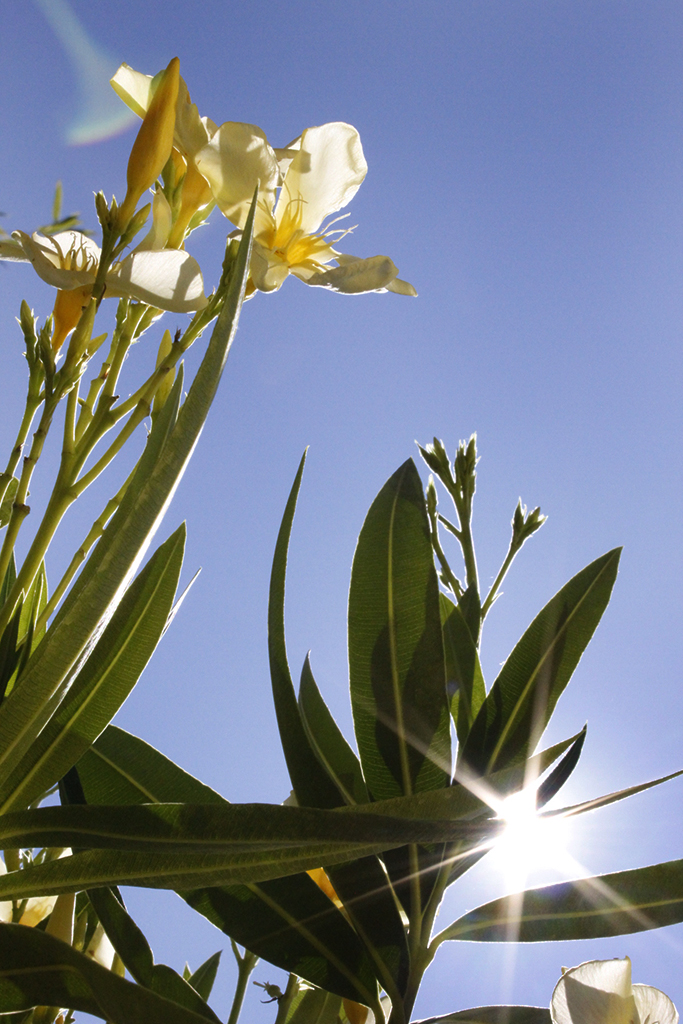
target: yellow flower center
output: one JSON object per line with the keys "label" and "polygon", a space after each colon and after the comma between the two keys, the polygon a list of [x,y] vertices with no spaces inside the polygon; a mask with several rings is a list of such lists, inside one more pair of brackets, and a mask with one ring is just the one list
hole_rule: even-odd
{"label": "yellow flower center", "polygon": [[272,218],[272,224],[259,234],[258,241],[266,248],[270,249],[291,267],[305,265],[315,270],[322,269],[325,263],[334,257],[334,253],[331,249],[330,232],[324,231],[320,233],[306,234],[302,227],[304,201],[300,196],[295,199],[289,199],[285,206],[284,211],[278,223]]}

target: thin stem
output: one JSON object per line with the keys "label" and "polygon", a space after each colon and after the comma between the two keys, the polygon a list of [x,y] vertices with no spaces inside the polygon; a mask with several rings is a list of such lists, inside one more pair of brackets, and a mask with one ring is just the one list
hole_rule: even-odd
{"label": "thin stem", "polygon": [[438,528],[438,517],[430,515],[432,545],[437,556],[443,575],[454,594],[456,601],[460,599],[463,593],[462,585],[452,571],[440,543]]}
{"label": "thin stem", "polygon": [[35,414],[41,403],[39,388],[37,392],[33,393],[30,380],[25,409],[15,442],[4,473],[0,477],[0,504],[2,504],[20,458]]}
{"label": "thin stem", "polygon": [[510,543],[508,551],[504,561],[491,587],[484,603],[481,609],[481,618],[482,622],[496,599],[497,594],[510,567],[516,555],[520,549],[521,545],[517,544],[513,538]]}
{"label": "thin stem", "polygon": [[136,466],[115,496],[109,500],[100,516],[96,519],[83,542],[75,553],[68,567],[42,613],[37,620],[35,630],[37,634],[44,627],[63,597],[70,584],[91,548],[101,537],[109,520],[122,501],[131,480],[135,472]]}
{"label": "thin stem", "polygon": [[[80,496],[103,471],[123,447],[132,434],[150,413],[151,407],[151,399],[146,401],[142,400],[138,403],[138,407],[131,415],[113,442],[89,471],[76,482],[72,486],[74,498]],[[78,471],[90,452],[86,452],[78,460],[77,467]]]}
{"label": "thin stem", "polygon": [[468,588],[473,586],[479,592],[478,574],[472,534],[471,529],[471,507],[469,507],[465,516],[460,515],[461,525],[461,537],[460,539],[466,571],[466,575]]}
{"label": "thin stem", "polygon": [[230,1013],[227,1024],[237,1024],[238,1019],[240,1014],[249,978],[260,958],[245,948],[244,954],[240,956],[233,942],[233,951],[237,960],[238,970],[238,977]]}
{"label": "thin stem", "polygon": [[[42,451],[52,420],[57,403],[54,395],[44,405],[39,425],[34,434],[29,455],[24,458],[24,463],[3,544],[0,550],[0,580],[4,580],[13,552],[16,541],[23,522],[30,512],[30,507],[26,504],[31,478]],[[0,634],[13,614],[16,598],[9,609],[9,598],[0,614]],[[21,593],[15,585],[10,596]]]}

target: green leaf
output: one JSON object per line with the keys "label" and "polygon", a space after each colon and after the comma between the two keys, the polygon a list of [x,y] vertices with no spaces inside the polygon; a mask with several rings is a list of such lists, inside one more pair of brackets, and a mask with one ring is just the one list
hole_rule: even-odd
{"label": "green leaf", "polygon": [[345,802],[349,805],[368,803],[369,797],[358,758],[347,742],[329,710],[317,686],[311,670],[309,657],[307,656],[302,670],[298,702],[301,716],[308,740],[319,761],[335,784]]}
{"label": "green leaf", "polygon": [[[367,857],[349,864],[329,868],[327,873],[355,928],[370,951],[377,967],[380,982],[386,987],[388,981],[404,992],[409,970],[409,955],[405,931],[385,870],[376,857]],[[313,749],[342,794],[347,790],[350,804],[354,806],[356,797],[368,799],[359,762],[338,728],[324,702],[313,677],[307,656],[302,673],[299,700],[303,722],[309,737],[317,731],[317,739],[310,741]],[[302,710],[308,708],[308,717]]]}
{"label": "green leaf", "polygon": [[3,607],[12,588],[16,579],[16,565],[14,555],[13,553],[6,571],[4,579],[0,588],[0,609]]}
{"label": "green leaf", "polygon": [[592,563],[571,579],[539,613],[511,653],[480,710],[460,757],[472,770],[483,775],[517,762],[532,752],[547,724],[557,701],[568,682],[596,628],[609,600],[618,569],[620,549],[614,549]]}
{"label": "green leaf", "polygon": [[143,987],[123,979],[69,946],[39,929],[12,924],[0,924],[0,1013],[7,1013],[30,1009],[36,1005],[66,1007],[96,1016],[114,1024],[129,1024],[133,1021],[143,1021],[147,1024],[206,1024],[206,1017],[193,1012]]}
{"label": "green leaf", "polygon": [[35,626],[38,618],[42,613],[47,605],[48,591],[46,570],[43,562],[23,602],[19,628],[19,641],[24,640],[30,632],[31,636],[30,650],[35,648],[42,638],[45,632],[44,626],[39,633],[35,634]]}
{"label": "green leaf", "polygon": [[552,1024],[549,1009],[544,1007],[495,1005],[497,1006],[480,1007],[464,1010],[417,1022],[415,1024]]}
{"label": "green leaf", "polygon": [[5,491],[4,497],[0,506],[0,529],[7,525],[11,516],[12,509],[18,485],[18,478],[12,477]]}
{"label": "green leaf", "polygon": [[338,1017],[341,1007],[341,998],[319,988],[310,988],[301,992],[293,1013],[287,1017],[287,1024],[337,1024]]}
{"label": "green leaf", "polygon": [[56,707],[83,660],[114,611],[139,566],[188,463],[212,404],[235,333],[249,267],[255,201],[246,223],[228,291],[203,359],[176,420],[175,414],[182,393],[181,373],[154,425],[146,447],[122,501],[54,619],[50,629],[32,655],[16,687],[0,707],[0,783],[12,773]]}
{"label": "green leaf", "polygon": [[172,605],[182,564],[186,530],[183,524],[155,553],[126,593],[114,615],[55,714],[0,791],[0,813],[22,806],[27,806],[64,776],[102,731],[121,706],[137,682],[163,633]]}
{"label": "green leaf", "polygon": [[[356,935],[343,917],[306,873],[254,884],[196,888],[179,893],[186,902],[224,932],[260,957],[317,985],[358,1001],[367,1001],[374,985],[373,969]],[[93,803],[132,803],[187,800],[226,804],[224,799],[143,741],[110,725],[78,764],[86,798]]]}
{"label": "green leaf", "polygon": [[439,936],[443,939],[474,941],[557,941],[608,937],[657,928],[683,921],[683,859],[651,866],[547,886],[497,900],[480,907],[455,922]]}
{"label": "green leaf", "polygon": [[89,899],[113,946],[131,975],[137,983],[217,1024],[220,1024],[219,1019],[193,987],[170,967],[164,964],[155,964],[152,952],[142,932],[127,912],[118,890],[106,886],[88,891]]}
{"label": "green leaf", "polygon": [[217,974],[222,952],[219,950],[204,961],[197,970],[191,973],[188,979],[189,982],[195,990],[205,1001],[209,999]]}
{"label": "green leaf", "polygon": [[[460,745],[464,744],[486,696],[486,691],[475,639],[460,607],[453,604],[446,595],[440,593],[440,605],[444,644],[447,682],[447,690],[450,696],[450,710]],[[478,607],[478,595],[475,588],[473,592]],[[463,597],[463,601],[471,593],[471,587]],[[468,604],[472,604],[474,599],[468,598]],[[479,622],[478,611],[475,622]]]}
{"label": "green leaf", "polygon": [[287,659],[284,618],[285,586],[288,546],[306,457],[304,452],[288,499],[276,544],[271,575],[268,612],[268,645],[272,690],[281,742],[293,788],[299,804],[303,806],[336,807],[343,801],[337,788],[322,768],[310,744],[302,722]]}
{"label": "green leaf", "polygon": [[386,483],[371,506],[361,531],[353,563],[349,602],[349,654],[351,694],[357,742],[366,783],[373,798],[379,800],[448,786],[450,774],[450,731],[438,589],[421,481],[413,460],[408,460]]}
{"label": "green leaf", "polygon": [[542,807],[556,795],[568,779],[578,763],[583,747],[586,735],[586,727],[585,725],[561,761],[541,784],[537,789],[536,804],[537,808]]}

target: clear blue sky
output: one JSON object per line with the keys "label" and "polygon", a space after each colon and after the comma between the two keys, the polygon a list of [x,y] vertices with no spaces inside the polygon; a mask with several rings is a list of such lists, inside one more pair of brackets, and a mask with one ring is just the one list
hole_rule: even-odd
{"label": "clear blue sky", "polygon": [[[589,723],[584,757],[566,790],[568,803],[683,768],[681,395],[682,391],[683,8],[674,0],[496,0],[317,3],[120,0],[115,4],[70,2],[97,53],[93,74],[123,61],[153,74],[177,54],[193,99],[211,119],[255,122],[280,146],[308,126],[343,119],[360,129],[370,173],[350,208],[355,255],[389,254],[420,294],[415,300],[385,294],[348,299],[289,280],[280,293],[249,302],[210,421],[163,529],[188,519],[187,577],[201,564],[203,573],[119,720],[233,800],[283,800],[289,790],[269,695],[265,625],[269,566],[280,517],[302,449],[312,446],[291,551],[287,614],[290,661],[297,667],[310,647],[318,682],[349,733],[345,631],[347,587],[355,540],[372,497],[395,468],[436,433],[450,447],[477,430],[481,457],[475,520],[482,581],[492,580],[507,546],[510,518],[519,495],[551,516],[515,566],[484,631],[484,666],[488,681],[540,606],[581,566],[618,543],[626,547],[613,602],[555,717],[548,739],[561,739]],[[92,191],[123,194],[131,131],[88,145],[69,145],[87,105],[67,52],[38,3],[0,0],[3,161],[0,196],[4,227],[30,230],[47,219],[53,182],[62,178],[66,204],[93,226]],[[649,934],[580,944],[520,948],[510,988],[503,946],[444,946],[427,977],[415,1014],[423,1016],[501,1000],[547,1004],[562,963],[630,954],[636,980],[663,988],[683,1010],[683,930],[679,927]],[[682,782],[595,816],[573,835],[574,856],[597,872],[683,857]],[[216,1006],[227,1015],[229,943],[172,897],[129,893],[129,904],[153,939],[156,955],[177,967],[225,947]],[[12,321],[24,296],[44,317],[52,306],[49,291],[26,266],[0,267],[3,388],[15,388],[17,410],[24,387],[20,336]],[[448,899],[441,921],[502,892],[502,877],[482,870]],[[214,284],[228,224],[216,212],[192,249]],[[55,577],[99,510],[102,492],[85,511],[70,516],[54,558]],[[245,1019],[266,1024],[274,1016],[251,989]],[[17,412],[10,402],[0,415],[0,442],[10,445]],[[255,978],[277,982],[280,972],[260,964]]]}

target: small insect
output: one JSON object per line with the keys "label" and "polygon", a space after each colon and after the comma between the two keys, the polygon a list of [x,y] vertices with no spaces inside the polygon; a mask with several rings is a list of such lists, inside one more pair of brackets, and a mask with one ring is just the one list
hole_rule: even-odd
{"label": "small insect", "polygon": [[258,986],[264,989],[267,995],[272,998],[260,1001],[264,1004],[271,1003],[277,1001],[278,1003],[282,999],[284,995],[279,986],[266,982],[265,984],[254,980],[253,984]]}

